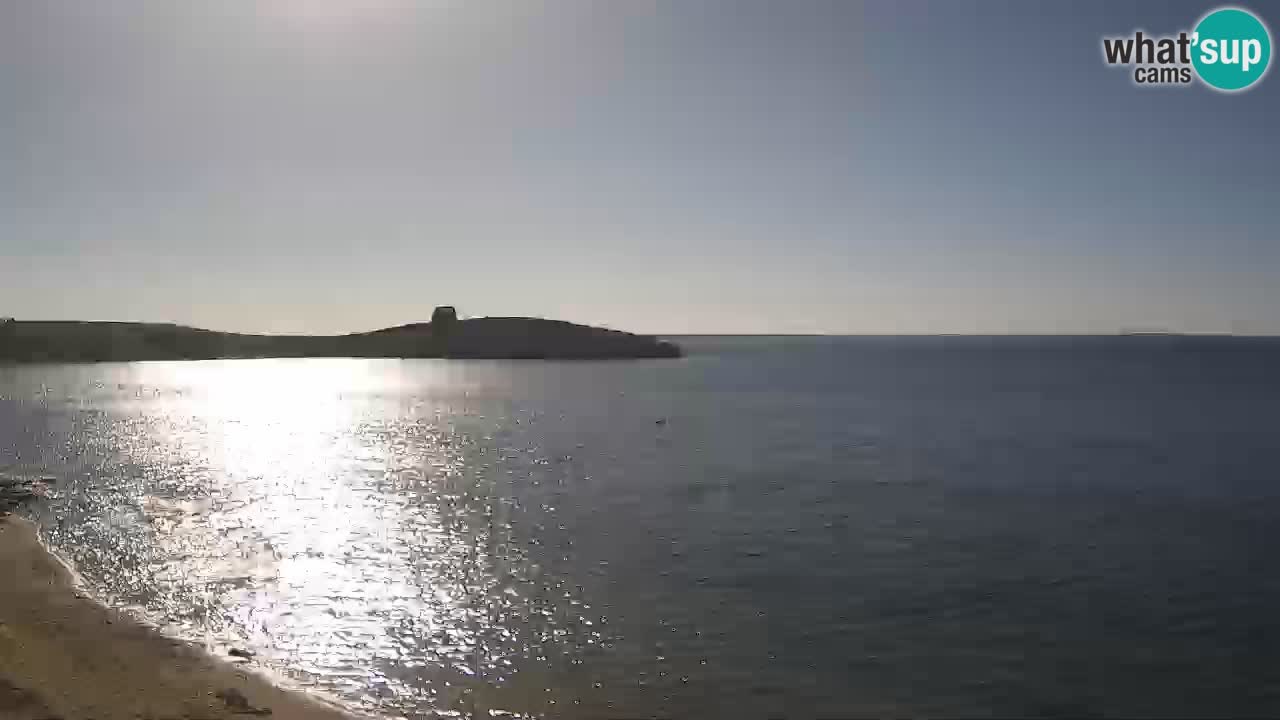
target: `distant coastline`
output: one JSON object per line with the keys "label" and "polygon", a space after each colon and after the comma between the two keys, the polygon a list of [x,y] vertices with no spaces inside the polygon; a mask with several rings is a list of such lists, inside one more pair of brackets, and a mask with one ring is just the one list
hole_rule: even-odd
{"label": "distant coastline", "polygon": [[0,324],[0,363],[97,362],[309,357],[526,359],[592,359],[671,358],[682,356],[679,346],[650,336],[539,318],[513,317],[491,317],[460,320],[451,308],[438,308],[431,321],[360,333],[331,336],[254,335],[213,331],[172,324],[123,322],[30,321],[8,320]]}

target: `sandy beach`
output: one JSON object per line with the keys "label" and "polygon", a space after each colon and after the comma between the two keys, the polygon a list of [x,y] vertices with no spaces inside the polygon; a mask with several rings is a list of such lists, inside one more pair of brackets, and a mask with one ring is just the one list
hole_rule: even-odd
{"label": "sandy beach", "polygon": [[264,716],[286,720],[306,718],[324,720],[350,717],[316,700],[279,688],[249,670],[216,659],[188,644],[168,638],[116,611],[103,606],[77,591],[69,571],[41,545],[31,522],[12,516],[0,520],[0,692],[0,718],[26,720],[61,718],[68,720],[172,720],[207,720]]}

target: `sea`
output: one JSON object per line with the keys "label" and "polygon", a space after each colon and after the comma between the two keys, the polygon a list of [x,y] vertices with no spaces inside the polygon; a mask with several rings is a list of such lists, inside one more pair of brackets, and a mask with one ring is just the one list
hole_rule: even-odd
{"label": "sea", "polygon": [[24,510],[94,595],[169,633],[376,718],[701,718],[924,716],[1280,716],[1280,339],[1158,336],[1070,337],[685,337],[682,359],[590,362],[316,359],[0,366],[0,474],[38,480],[44,496]]}

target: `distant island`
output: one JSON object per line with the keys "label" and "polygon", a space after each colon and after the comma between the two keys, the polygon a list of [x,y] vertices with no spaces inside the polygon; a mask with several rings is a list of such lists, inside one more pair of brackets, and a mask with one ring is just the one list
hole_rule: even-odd
{"label": "distant island", "polygon": [[88,362],[317,357],[527,359],[604,359],[680,357],[680,347],[655,337],[540,318],[512,317],[458,318],[454,307],[437,307],[430,321],[353,334],[326,336],[258,335],[219,332],[171,324],[122,322],[33,321],[0,319],[0,362]]}

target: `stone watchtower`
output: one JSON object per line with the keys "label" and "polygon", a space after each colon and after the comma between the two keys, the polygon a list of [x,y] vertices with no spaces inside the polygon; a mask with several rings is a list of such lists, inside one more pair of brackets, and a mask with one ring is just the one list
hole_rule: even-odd
{"label": "stone watchtower", "polygon": [[439,306],[434,309],[431,320],[431,330],[433,335],[440,336],[447,335],[454,327],[458,321],[456,309],[452,306]]}

